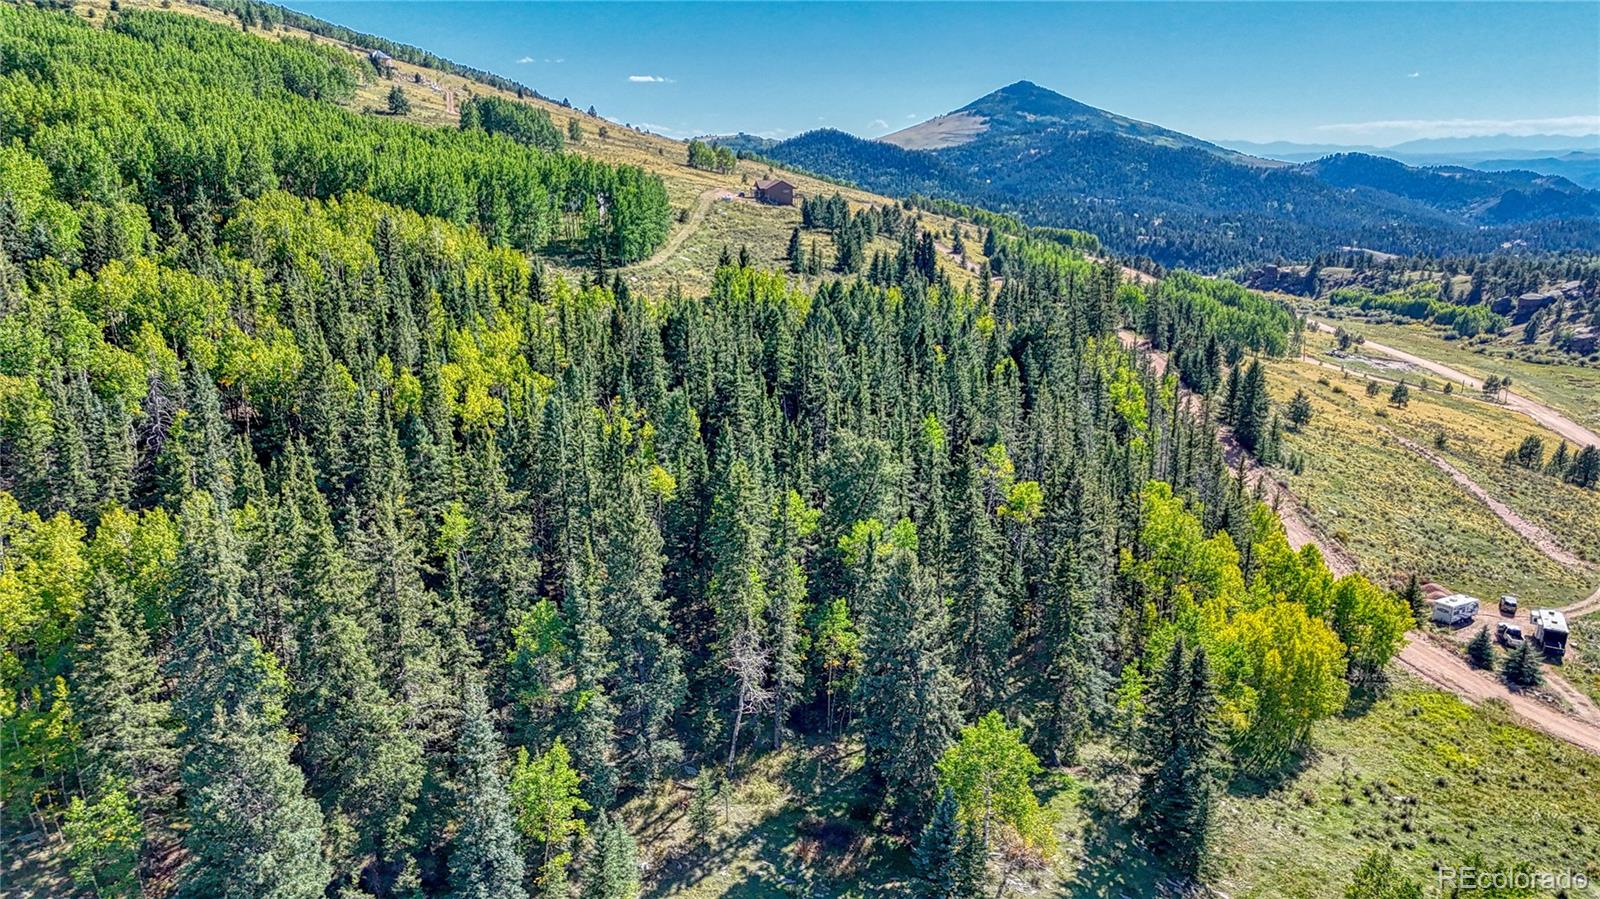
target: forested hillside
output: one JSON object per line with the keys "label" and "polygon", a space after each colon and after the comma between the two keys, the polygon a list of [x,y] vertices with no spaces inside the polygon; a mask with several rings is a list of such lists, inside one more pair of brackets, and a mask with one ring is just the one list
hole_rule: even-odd
{"label": "forested hillside", "polygon": [[[782,273],[726,261],[705,296],[640,296],[598,271],[579,284],[549,274],[538,253],[576,249],[599,260],[639,258],[665,235],[665,197],[655,177],[537,148],[545,129],[500,106],[475,110],[476,128],[426,129],[336,105],[361,75],[343,57],[294,40],[271,42],[177,14],[121,12],[96,25],[63,12],[0,6],[0,678],[5,828],[37,871],[68,869],[79,891],[107,896],[638,896],[642,875],[626,803],[691,779],[707,815],[719,781],[796,739],[863,753],[867,787],[855,816],[832,823],[885,835],[883,852],[909,858],[926,895],[977,896],[1004,866],[1049,864],[1058,824],[1034,796],[1033,779],[1103,737],[1127,743],[1142,788],[1129,820],[1173,876],[1205,876],[1212,813],[1229,777],[1277,772],[1387,663],[1412,619],[1403,602],[1357,575],[1334,580],[1314,548],[1292,552],[1279,521],[1229,474],[1208,417],[1186,410],[1175,374],[1160,378],[1117,340],[1118,326],[1133,322],[1178,352],[1191,387],[1212,390],[1226,365],[1292,345],[1293,317],[1257,293],[1180,278],[1146,293],[1054,241],[990,233],[1002,279],[954,290],[915,215],[844,217],[834,228],[896,228],[904,252],[873,257],[868,273],[800,293]],[[1268,398],[1245,389],[1238,400],[1265,427]]]}

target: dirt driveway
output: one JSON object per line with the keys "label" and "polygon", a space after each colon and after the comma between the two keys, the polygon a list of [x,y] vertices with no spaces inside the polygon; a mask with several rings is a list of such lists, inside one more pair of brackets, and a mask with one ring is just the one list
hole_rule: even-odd
{"label": "dirt driveway", "polygon": [[[1600,436],[1547,405],[1512,391],[1506,391],[1504,403],[1510,408],[1527,416],[1546,428],[1580,447],[1591,445],[1600,446]],[[1475,390],[1482,390],[1482,381],[1458,370],[1429,359],[1370,340],[1364,340],[1362,348],[1399,360]],[[1311,319],[1311,325],[1324,332],[1333,334],[1337,329],[1327,322]]]}

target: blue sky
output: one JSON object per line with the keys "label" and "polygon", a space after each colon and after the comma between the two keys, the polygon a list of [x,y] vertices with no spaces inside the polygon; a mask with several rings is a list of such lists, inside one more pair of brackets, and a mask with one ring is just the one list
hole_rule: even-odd
{"label": "blue sky", "polygon": [[1092,105],[1210,139],[1388,145],[1421,137],[1600,132],[1600,2],[1542,3],[1200,3],[1000,3],[484,2],[480,0],[289,0],[289,6],[345,25],[427,48],[448,58],[506,75],[558,99],[565,96],[608,117],[678,137],[743,130],[779,138],[823,126],[873,137],[956,108],[1001,85],[1025,78]]}

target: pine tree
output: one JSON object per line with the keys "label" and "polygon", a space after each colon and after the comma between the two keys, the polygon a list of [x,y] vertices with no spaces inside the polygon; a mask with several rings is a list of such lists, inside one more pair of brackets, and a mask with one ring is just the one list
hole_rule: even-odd
{"label": "pine tree", "polygon": [[1150,702],[1141,741],[1146,768],[1140,783],[1138,820],[1153,850],[1177,871],[1193,878],[1206,857],[1215,790],[1213,780],[1219,743],[1213,730],[1216,702],[1204,647],[1186,655],[1182,638],[1176,639],[1158,676],[1157,691]]}
{"label": "pine tree", "polygon": [[883,564],[884,572],[873,587],[863,645],[864,664],[860,685],[867,767],[884,786],[888,801],[903,825],[910,826],[930,810],[934,793],[933,765],[954,738],[959,720],[958,683],[949,666],[948,626],[943,602],[910,549],[892,548]]}
{"label": "pine tree", "polygon": [[459,787],[456,811],[460,824],[454,836],[449,861],[450,895],[456,899],[526,899],[523,886],[524,862],[515,827],[510,798],[500,770],[501,745],[490,720],[490,710],[481,684],[470,673],[462,702],[462,727],[454,755]]}
{"label": "pine tree", "polygon": [[1468,659],[1474,667],[1483,670],[1492,670],[1495,662],[1495,653],[1492,641],[1486,626],[1482,626],[1467,646]]}
{"label": "pine tree", "polygon": [[768,641],[771,648],[772,744],[774,749],[781,748],[787,719],[804,683],[802,618],[804,614],[807,583],[801,563],[799,542],[815,528],[817,515],[809,509],[796,491],[790,490],[775,510],[769,577],[767,623]]}
{"label": "pine tree", "polygon": [[1271,418],[1270,400],[1266,391],[1265,372],[1259,360],[1252,360],[1241,380],[1234,419],[1234,431],[1241,445],[1252,451],[1257,451],[1269,438],[1269,426]]}
{"label": "pine tree", "polygon": [[1430,612],[1427,600],[1417,576],[1414,572],[1409,574],[1406,582],[1400,592],[1399,597],[1411,611],[1414,620],[1419,623],[1426,621]]}
{"label": "pine tree", "polygon": [[1311,420],[1314,411],[1308,397],[1303,389],[1298,389],[1286,408],[1285,415],[1294,430],[1298,433]]}
{"label": "pine tree", "polygon": [[706,768],[696,780],[694,794],[689,813],[690,828],[695,840],[701,843],[709,842],[719,829],[719,823],[714,804],[717,796],[717,769]]}
{"label": "pine tree", "polygon": [[1532,639],[1525,639],[1521,646],[1509,653],[1504,662],[1502,672],[1507,683],[1519,687],[1534,687],[1543,684],[1543,675],[1540,661],[1534,651]]}
{"label": "pine tree", "polygon": [[595,825],[595,844],[591,853],[580,895],[581,899],[638,899],[640,888],[637,846],[620,818],[602,813]]}
{"label": "pine tree", "polygon": [[1576,455],[1565,477],[1568,482],[1581,487],[1593,489],[1600,483],[1600,449],[1593,445],[1582,448]]}
{"label": "pine tree", "polygon": [[1548,475],[1557,478],[1563,478],[1571,465],[1572,455],[1566,441],[1562,440],[1558,445],[1557,451],[1553,452],[1543,471]]}
{"label": "pine tree", "polygon": [[606,423],[600,446],[598,504],[592,520],[596,533],[596,553],[604,575],[597,589],[599,608],[612,638],[608,648],[621,776],[640,785],[653,783],[682,758],[682,750],[670,727],[687,689],[681,666],[682,651],[670,640],[666,600],[663,594],[663,539],[651,511],[635,442],[642,437],[628,419],[618,415]]}
{"label": "pine tree", "polygon": [[1389,401],[1390,404],[1398,407],[1404,407],[1408,405],[1410,392],[1405,380],[1401,380],[1396,383],[1390,392]]}
{"label": "pine tree", "polygon": [[178,764],[169,702],[162,697],[158,665],[142,626],[134,617],[133,601],[123,586],[102,576],[90,643],[80,650],[79,669],[84,673],[77,686],[76,711],[81,727],[85,779],[97,788],[114,781],[133,798],[141,815],[149,820],[175,780]]}
{"label": "pine tree", "polygon": [[963,828],[955,868],[956,872],[953,895],[962,899],[978,899],[987,895],[989,882],[988,869],[988,849],[977,824],[969,820]]}
{"label": "pine tree", "polygon": [[387,109],[389,114],[393,116],[403,116],[409,114],[411,110],[411,103],[403,89],[398,85],[393,85],[387,95]]}
{"label": "pine tree", "polygon": [[785,257],[790,263],[791,271],[798,273],[802,271],[804,264],[804,253],[801,242],[800,229],[797,227],[792,230],[789,239]]}
{"label": "pine tree", "polygon": [[593,809],[608,809],[616,797],[618,778],[615,763],[615,709],[605,683],[609,670],[607,655],[611,637],[603,622],[601,609],[591,581],[593,562],[586,545],[573,556],[564,587],[564,599],[572,617],[572,651],[574,680],[565,732],[578,769],[586,773],[583,797]]}
{"label": "pine tree", "polygon": [[730,729],[726,763],[731,773],[743,724],[749,715],[765,709],[772,699],[765,682],[770,652],[764,625],[768,602],[762,557],[766,541],[766,528],[758,487],[748,466],[742,460],[729,463],[722,488],[715,495],[708,529],[709,601],[716,620],[717,637],[711,664],[725,672],[719,705],[726,710],[724,717]]}
{"label": "pine tree", "polygon": [[960,876],[959,865],[961,861],[962,825],[958,815],[958,808],[953,792],[946,788],[932,816],[924,827],[915,850],[915,861],[918,879],[915,895],[923,899],[956,899]]}
{"label": "pine tree", "polygon": [[248,632],[240,605],[240,571],[234,539],[225,517],[208,493],[195,493],[184,504],[181,566],[184,589],[177,612],[180,628],[172,664],[177,686],[176,707],[185,724],[182,774],[189,827],[183,838],[190,855],[180,886],[180,895],[196,897],[231,896],[322,897],[331,872],[321,852],[321,816],[314,801],[304,794],[304,778],[288,757],[290,743],[283,729],[285,678],[279,665]]}
{"label": "pine tree", "polygon": [[1009,613],[1001,593],[999,578],[1000,552],[999,541],[970,451],[964,453],[953,479],[953,490],[959,502],[954,511],[949,560],[952,592],[950,611],[956,662],[965,682],[966,709],[975,712],[996,707],[1006,688],[1006,669],[1011,640]]}
{"label": "pine tree", "polygon": [[354,878],[362,861],[371,855],[384,860],[403,847],[404,833],[420,792],[423,774],[422,745],[406,727],[406,710],[384,688],[362,619],[361,598],[366,589],[357,570],[339,548],[326,504],[310,479],[308,458],[294,455],[281,504],[289,510],[293,607],[297,612],[295,645],[299,651],[291,670],[296,689],[290,700],[290,713],[305,735],[299,754],[312,794],[318,798],[336,839],[332,854],[341,875]]}

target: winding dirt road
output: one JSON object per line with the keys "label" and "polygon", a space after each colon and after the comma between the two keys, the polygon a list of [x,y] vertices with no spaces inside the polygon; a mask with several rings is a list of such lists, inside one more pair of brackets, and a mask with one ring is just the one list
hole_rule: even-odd
{"label": "winding dirt road", "polygon": [[[1547,405],[1512,391],[1506,391],[1504,402],[1506,406],[1532,419],[1537,423],[1580,447],[1592,445],[1600,446],[1600,436]],[[1458,370],[1426,358],[1370,340],[1366,340],[1360,345],[1364,348],[1425,370],[1476,390],[1482,390],[1482,381]],[[1309,319],[1311,325],[1326,333],[1335,333],[1336,327],[1318,319]]]}
{"label": "winding dirt road", "polygon": [[1600,725],[1562,712],[1528,695],[1510,691],[1500,679],[1489,673],[1472,669],[1453,650],[1435,645],[1414,631],[1397,659],[1401,666],[1422,679],[1475,705],[1493,699],[1505,702],[1519,719],[1529,726],[1600,756]]}

